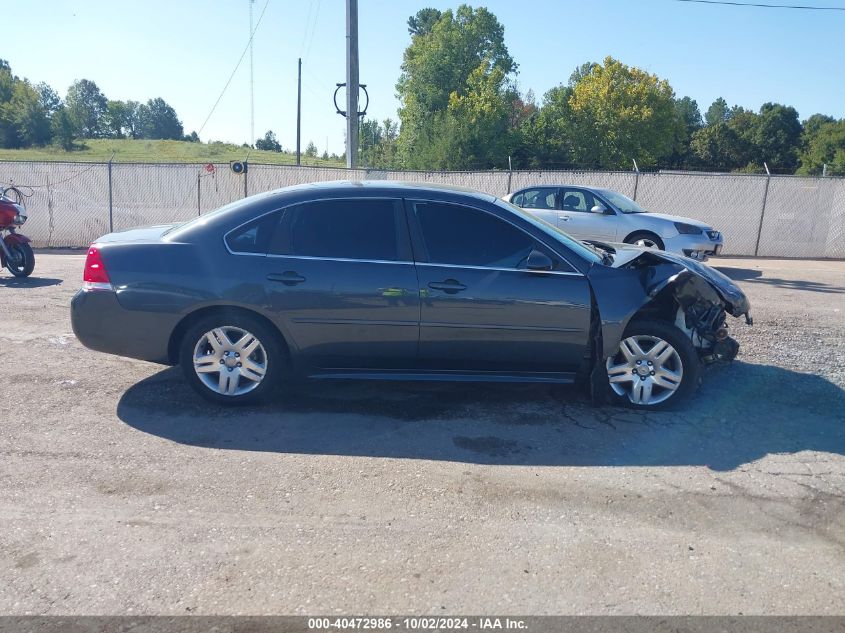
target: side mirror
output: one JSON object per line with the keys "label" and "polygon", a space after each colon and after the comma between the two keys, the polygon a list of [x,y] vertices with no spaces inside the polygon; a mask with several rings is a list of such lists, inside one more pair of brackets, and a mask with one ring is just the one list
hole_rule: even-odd
{"label": "side mirror", "polygon": [[539,271],[550,271],[553,267],[553,261],[545,254],[539,250],[533,249],[529,255],[526,262],[526,267],[528,270]]}
{"label": "side mirror", "polygon": [[591,211],[592,213],[601,214],[605,214],[607,210],[605,206],[601,204],[598,204],[593,207],[592,207]]}

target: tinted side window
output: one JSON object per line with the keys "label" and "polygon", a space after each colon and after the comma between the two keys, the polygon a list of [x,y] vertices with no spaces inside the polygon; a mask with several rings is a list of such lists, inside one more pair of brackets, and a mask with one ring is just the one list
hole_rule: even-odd
{"label": "tinted side window", "polygon": [[398,245],[402,232],[407,232],[400,217],[401,207],[398,201],[386,200],[352,199],[322,201],[298,205],[286,211],[286,218],[279,230],[285,234],[275,238],[271,252],[283,255],[352,259],[396,261],[406,259],[400,256]]}
{"label": "tinted side window", "polygon": [[414,206],[428,254],[430,263],[505,268],[518,268],[523,266],[529,254],[536,244],[531,236],[501,219],[483,211],[445,203],[429,203],[417,202]]}
{"label": "tinted side window", "polygon": [[279,212],[268,214],[230,232],[225,239],[228,248],[235,253],[267,254],[269,244],[279,217]]}

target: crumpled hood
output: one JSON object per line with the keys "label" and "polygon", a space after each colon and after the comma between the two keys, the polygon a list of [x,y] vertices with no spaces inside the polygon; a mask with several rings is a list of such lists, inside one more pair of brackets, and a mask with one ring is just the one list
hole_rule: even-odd
{"label": "crumpled hood", "polygon": [[725,303],[728,312],[735,317],[749,314],[750,308],[750,303],[740,288],[727,276],[704,263],[679,255],[655,249],[639,247],[625,244],[612,244],[616,251],[613,264],[613,268],[621,268],[641,257],[648,257],[676,264],[707,281]]}

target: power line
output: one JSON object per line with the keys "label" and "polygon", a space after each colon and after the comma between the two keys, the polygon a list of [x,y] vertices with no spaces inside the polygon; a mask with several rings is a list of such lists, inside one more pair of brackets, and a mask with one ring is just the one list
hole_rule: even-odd
{"label": "power line", "polygon": [[304,52],[306,42],[309,30],[309,26],[314,5],[314,0],[310,0],[309,4],[308,13],[306,17],[305,23],[303,31],[303,36],[302,43],[300,49],[300,55]]}
{"label": "power line", "polygon": [[210,119],[216,109],[229,86],[243,60],[250,48],[255,34],[259,28],[266,10],[269,4],[270,0],[266,0],[257,22],[243,51],[239,59],[222,90],[201,127],[199,129],[198,134],[201,134],[204,128]]}
{"label": "power line", "polygon": [[812,5],[788,5],[760,3],[742,2],[738,2],[727,0],[671,0],[677,2],[681,2],[705,4],[734,6],[741,7],[766,8],[803,10],[824,11],[845,11],[845,7],[828,7]]}
{"label": "power line", "polygon": [[314,18],[312,23],[310,35],[304,57],[305,61],[307,62],[313,42],[315,32],[320,9],[320,0],[317,0],[315,13],[314,14]]}

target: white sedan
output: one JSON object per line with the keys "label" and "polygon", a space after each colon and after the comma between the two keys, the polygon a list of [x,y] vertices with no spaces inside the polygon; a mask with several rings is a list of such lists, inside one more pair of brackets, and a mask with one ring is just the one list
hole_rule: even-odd
{"label": "white sedan", "polygon": [[612,190],[575,186],[560,185],[525,188],[505,196],[505,200],[528,211],[580,240],[591,240],[607,242],[621,242],[665,250],[703,261],[710,256],[719,254],[723,245],[722,234],[705,223],[684,217],[648,212],[628,197]]}

